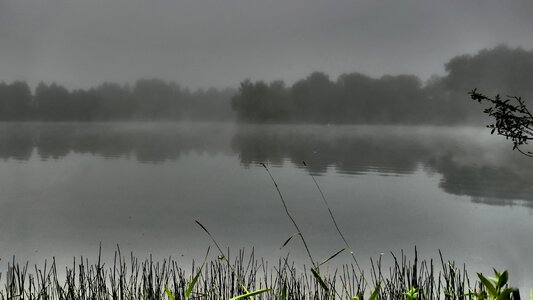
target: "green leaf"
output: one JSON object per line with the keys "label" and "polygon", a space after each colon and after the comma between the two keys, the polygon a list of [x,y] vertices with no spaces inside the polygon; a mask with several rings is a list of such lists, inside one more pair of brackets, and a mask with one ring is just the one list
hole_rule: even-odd
{"label": "green leaf", "polygon": [[167,296],[169,299],[170,300],[175,300],[175,296],[172,293],[165,284],[165,292]]}
{"label": "green leaf", "polygon": [[265,289],[263,289],[250,292],[232,298],[229,300],[235,300],[247,298],[255,295],[271,291],[271,289],[269,288]]}
{"label": "green leaf", "polygon": [[487,279],[491,281],[497,288],[498,285],[498,281],[499,281],[498,277],[494,277],[488,276]]}
{"label": "green leaf", "polygon": [[481,293],[473,292],[471,290],[471,292],[464,294],[463,295],[463,300],[464,298],[464,297],[468,297],[475,300],[483,299],[483,297]]}
{"label": "green leaf", "polygon": [[499,288],[503,288],[506,284],[508,281],[508,272],[506,269],[500,276],[498,282],[498,286]]}
{"label": "green leaf", "polygon": [[478,277],[489,293],[491,297],[495,297],[497,296],[497,292],[496,289],[492,283],[485,277],[480,273],[477,273]]}
{"label": "green leaf", "polygon": [[314,268],[311,268],[311,271],[313,275],[319,284],[325,291],[329,293],[329,289],[328,287],[321,277]]}
{"label": "green leaf", "polygon": [[511,298],[511,294],[514,290],[515,289],[508,288],[506,289],[505,289],[497,296],[496,300],[510,300]]}
{"label": "green leaf", "polygon": [[[200,269],[191,281],[187,284],[187,288],[185,293],[185,297],[188,299],[190,296],[194,287],[196,284],[202,271],[202,268],[200,268]],[[172,298],[171,300],[173,300]],[[203,265],[202,266],[203,268]]]}
{"label": "green leaf", "polygon": [[371,295],[369,299],[370,300],[377,300],[378,294],[379,296],[380,287],[380,283],[378,283],[378,284]]}
{"label": "green leaf", "polygon": [[[210,247],[208,247],[204,260],[198,271],[191,281],[187,284],[187,288],[185,294],[185,298],[189,298],[191,294],[193,289],[197,282],[204,266],[207,260],[208,255],[210,250]],[[169,300],[173,300],[175,299],[171,299]]]}
{"label": "green leaf", "polygon": [[406,300],[413,300],[418,299],[418,289],[414,287],[412,287],[409,291],[402,293],[404,295]]}
{"label": "green leaf", "polygon": [[287,289],[286,282],[283,287],[281,295],[281,299],[279,300],[286,300],[287,298]]}

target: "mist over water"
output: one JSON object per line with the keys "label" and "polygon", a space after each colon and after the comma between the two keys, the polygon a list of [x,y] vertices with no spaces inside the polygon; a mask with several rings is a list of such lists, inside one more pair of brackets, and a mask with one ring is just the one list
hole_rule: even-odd
{"label": "mist over water", "polygon": [[[108,271],[118,247],[123,255],[161,262],[171,255],[179,265],[192,272],[213,242],[195,221],[202,223],[224,249],[236,255],[241,248],[265,259],[262,266],[274,274],[278,260],[284,256],[295,262],[297,275],[311,275],[306,250],[297,238],[281,246],[301,228],[315,261],[322,261],[345,246],[329,216],[329,207],[369,280],[372,269],[369,258],[382,259],[385,272],[392,262],[392,252],[411,258],[416,246],[420,260],[431,258],[439,270],[439,250],[460,268],[465,265],[472,285],[478,272],[509,271],[509,285],[519,287],[523,298],[533,285],[533,238],[533,158],[527,158],[528,141],[533,140],[533,114],[528,110],[533,100],[533,0],[420,1],[416,0],[314,0],[270,1],[100,0],[88,1],[54,0],[27,1],[0,0],[0,288],[0,295],[10,299],[8,262],[28,263],[29,269],[55,261],[59,271],[73,265],[73,259],[103,260]],[[321,273],[343,271],[342,264],[354,262],[345,251],[320,268]],[[434,289],[413,284],[398,286],[396,297],[413,285],[421,292]],[[213,250],[208,258],[220,262]],[[512,135],[508,141],[497,135]],[[330,207],[323,203],[322,191]]]}
{"label": "mist over water", "polygon": [[440,187],[448,193],[471,196],[480,201],[484,198],[494,198],[502,200],[533,200],[530,195],[531,187],[526,178],[531,164],[521,156],[509,150],[509,146],[505,141],[494,139],[485,129],[473,127],[377,126],[265,125],[237,125],[230,123],[100,123],[86,124],[6,123],[1,125],[0,148],[0,159],[28,164],[37,159],[44,161],[59,161],[74,155],[112,160],[123,159],[136,163],[162,164],[175,162],[192,154],[212,156],[223,155],[238,158],[242,167],[249,168],[264,163],[277,167],[291,164],[298,168],[306,169],[311,175],[320,176],[330,172],[348,175],[363,175],[370,173],[385,175],[408,176],[420,170],[442,176]]}
{"label": "mist over water", "polygon": [[488,272],[491,266],[508,268],[519,285],[531,279],[528,273],[532,266],[522,260],[533,245],[528,237],[533,227],[531,215],[533,185],[527,179],[533,175],[532,162],[511,151],[505,140],[495,139],[484,129],[469,127],[270,125],[236,125],[232,123],[3,123],[0,128],[0,251],[3,263],[15,254],[19,260],[39,263],[54,256],[67,263],[75,256],[95,257],[100,241],[109,256],[117,243],[126,251],[163,258],[171,255],[188,264],[191,259],[200,258],[211,241],[193,221],[198,219],[213,232],[220,243],[233,249],[254,247],[259,255],[275,259],[289,252],[292,258],[305,262],[304,250],[295,241],[281,251],[280,246],[293,232],[271,181],[260,163],[265,163],[270,169],[317,257],[324,258],[342,247],[310,176],[314,176],[324,192],[340,225],[362,261],[388,251],[412,250],[415,244],[424,256],[436,258],[440,248],[446,257],[466,264],[474,271]]}

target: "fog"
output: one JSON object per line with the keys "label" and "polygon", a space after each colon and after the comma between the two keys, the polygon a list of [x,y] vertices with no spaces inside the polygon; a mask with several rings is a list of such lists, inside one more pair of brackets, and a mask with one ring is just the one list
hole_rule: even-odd
{"label": "fog", "polygon": [[475,88],[486,93],[528,97],[533,95],[531,84],[533,80],[533,43],[531,39],[533,4],[529,1],[414,1],[315,1],[191,1],[72,1],[60,0],[30,1],[2,0],[0,6],[0,83],[0,120],[19,121],[194,120],[233,120],[256,123],[306,123],[435,124],[440,125],[483,124],[482,107],[468,102],[467,92]]}
{"label": "fog", "polygon": [[467,53],[472,54],[484,48],[491,48],[503,42],[511,46],[533,47],[530,34],[533,30],[533,4],[527,0],[507,1],[491,0],[453,1],[337,0],[333,1],[307,0],[284,1],[280,0],[260,1],[234,0],[225,1],[117,0],[77,1],[63,0],[1,0],[0,8],[0,81],[27,80],[33,88],[41,81],[57,83],[71,89],[93,87],[105,82],[131,83],[140,78],[159,78],[177,82],[189,88],[226,87],[238,87],[239,82],[246,78],[269,81],[279,79],[291,84],[314,71],[322,71],[334,78],[343,73],[359,72],[374,77],[404,73],[413,74],[426,81],[432,74],[444,74],[443,64],[455,55]]}
{"label": "fog", "polygon": [[175,121],[187,120],[204,121],[237,121],[247,123],[300,123],[345,124],[480,125],[487,121],[481,111],[486,108],[469,100],[468,92],[476,88],[492,96],[497,94],[519,96],[526,98],[533,96],[533,50],[514,48],[502,44],[490,49],[484,49],[472,55],[464,54],[455,56],[445,63],[446,73],[442,76],[434,76],[426,82],[412,74],[388,75],[376,78],[360,73],[345,73],[335,79],[322,72],[314,72],[290,85],[282,80],[275,80],[271,82],[242,80],[238,89],[199,89],[192,91],[175,82],[158,79],[138,79],[132,85],[107,82],[93,88],[70,90],[55,83],[48,84],[41,81],[33,91],[26,81],[14,81],[10,83],[0,83],[0,120],[7,121],[152,121],[156,120]]}
{"label": "fog", "polygon": [[471,197],[471,201],[500,205],[523,204],[533,208],[532,186],[529,180],[533,161],[526,160],[518,153],[513,153],[504,141],[490,137],[489,133],[479,128],[447,128],[387,126],[332,126],[256,125],[236,126],[229,123],[196,123],[143,123],[45,124],[9,124],[0,129],[0,160],[7,161],[13,160],[25,163],[36,159],[62,161],[73,155],[78,155],[109,159],[110,164],[113,160],[127,159],[143,164],[165,165],[174,163],[193,154],[211,156],[221,155],[238,157],[241,166],[245,168],[256,168],[261,162],[274,166],[293,165],[315,176],[326,176],[333,168],[338,173],[352,176],[373,173],[398,176],[411,176],[423,169],[427,173],[443,176],[438,186],[449,194]]}
{"label": "fog", "polygon": [[[423,256],[437,258],[438,249],[471,273],[509,269],[513,283],[524,291],[533,280],[533,263],[530,259],[533,201],[533,160],[512,149],[512,142],[491,134],[484,125],[492,123],[486,113],[502,114],[501,110],[490,111],[468,96],[473,89],[491,97],[522,96],[530,109],[533,96],[533,0],[502,1],[498,0],[222,0],[0,0],[0,280],[9,280],[8,258],[17,253],[17,261],[37,263],[56,256],[61,264],[76,256],[86,256],[101,243],[105,252],[119,244],[142,255],[156,254],[156,258],[180,255],[186,265],[203,253],[212,241],[193,220],[200,220],[231,251],[255,248],[270,261],[290,253],[300,267],[306,262],[304,246],[296,240],[279,249],[288,236],[304,236],[291,220],[300,224],[318,261],[343,247],[330,217],[334,215],[366,267],[369,257],[419,246]],[[519,108],[526,117],[504,118],[501,126],[531,125],[529,111]],[[527,155],[529,136],[518,143]],[[335,259],[341,262],[352,259],[344,252]]]}

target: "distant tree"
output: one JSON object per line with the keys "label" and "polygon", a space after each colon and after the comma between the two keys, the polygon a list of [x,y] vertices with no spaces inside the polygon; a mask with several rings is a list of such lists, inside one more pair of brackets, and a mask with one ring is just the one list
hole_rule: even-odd
{"label": "distant tree", "polygon": [[318,122],[322,123],[327,122],[335,122],[336,109],[338,106],[336,102],[337,98],[337,90],[334,82],[330,80],[329,76],[321,72],[313,72],[306,78],[295,83],[290,90],[290,95],[295,107],[294,113],[300,121],[313,122]]}
{"label": "distant tree", "polygon": [[387,122],[396,124],[407,123],[417,123],[430,120],[424,120],[424,114],[422,108],[425,106],[422,97],[422,83],[420,79],[413,75],[399,75],[393,76],[389,75],[385,75],[376,82],[378,86],[376,90],[375,99],[377,103],[379,114],[377,114],[377,120],[381,122]]}
{"label": "distant tree", "polygon": [[137,102],[137,108],[141,118],[149,119],[168,118],[177,117],[179,113],[180,89],[177,84],[158,79],[139,79],[135,84],[133,90],[133,94]]}
{"label": "distant tree", "polygon": [[71,114],[70,118],[77,121],[88,121],[99,120],[99,105],[101,102],[101,97],[96,90],[92,89],[87,90],[75,90],[71,92],[70,96],[71,106],[72,108],[70,112]]}
{"label": "distant tree", "polygon": [[159,79],[140,79],[132,86],[106,82],[94,88],[69,90],[62,86],[55,83],[49,84],[40,81],[33,94],[27,83],[23,81],[15,81],[11,83],[0,82],[0,121],[21,121],[32,120],[55,121],[100,121],[141,120],[178,120],[182,119],[207,120],[233,120],[235,115],[231,107],[231,98],[236,94],[234,89],[220,89],[210,88],[205,90],[201,89],[191,92],[187,89],[182,89],[177,83],[169,82]]}
{"label": "distant tree", "polygon": [[233,89],[223,89],[221,90],[213,88],[205,90],[199,89],[192,93],[185,89],[181,91],[183,102],[180,106],[182,114],[180,114],[182,118],[198,120],[211,121],[234,120],[234,112],[231,106],[231,99],[237,92]]}
{"label": "distant tree", "polygon": [[237,113],[239,119],[248,122],[275,122],[279,121],[323,123],[421,123],[425,121],[429,122],[425,108],[430,102],[426,100],[421,80],[414,75],[400,75],[392,76],[388,75],[375,79],[359,73],[343,74],[335,82],[331,81],[328,75],[320,72],[314,72],[305,78],[296,82],[291,87],[286,87],[282,81],[275,81],[268,84],[262,81],[254,82],[247,80],[243,81],[232,102],[232,107]]}
{"label": "distant tree", "polygon": [[495,94],[504,91],[509,94],[526,96],[528,97],[533,95],[533,60],[533,50],[525,50],[521,48],[511,48],[505,45],[501,45],[491,49],[484,49],[473,55],[462,55],[452,58],[449,62],[445,64],[445,68],[448,73],[445,79],[446,86],[451,90],[463,95],[474,87],[484,91],[489,94]]}
{"label": "distant tree", "polygon": [[375,79],[359,73],[351,73],[349,74],[341,74],[337,80],[336,85],[339,91],[338,94],[338,109],[343,112],[339,116],[344,123],[350,123],[356,120],[359,122],[368,122],[368,118],[376,108],[373,104],[372,97],[368,96],[374,94],[376,88]]}
{"label": "distant tree", "polygon": [[0,120],[23,120],[30,117],[32,96],[31,91],[27,83],[22,81],[16,81],[10,84],[0,83]]}
{"label": "distant tree", "polygon": [[237,93],[232,99],[232,107],[237,113],[238,119],[249,122],[267,122],[280,121],[285,119],[289,111],[288,92],[283,82],[279,81],[275,81],[269,84],[262,81],[254,83],[249,80],[241,82],[240,87]]}
{"label": "distant tree", "polygon": [[52,121],[66,121],[75,120],[74,106],[72,104],[70,92],[65,88],[54,83],[50,85],[40,82],[35,91],[35,95],[36,117],[41,120]]}
{"label": "distant tree", "polygon": [[513,141],[513,149],[518,151],[526,156],[533,157],[533,152],[524,150],[523,146],[527,145],[530,140],[533,140],[533,116],[526,106],[524,100],[520,97],[507,97],[503,100],[498,94],[493,98],[488,97],[478,92],[475,88],[469,93],[472,99],[481,103],[486,103],[490,105],[483,111],[494,119],[494,123],[487,125],[487,127],[492,129],[491,134],[495,133]]}
{"label": "distant tree", "polygon": [[102,84],[94,89],[95,95],[95,105],[96,107],[95,118],[99,120],[129,120],[137,109],[137,103],[134,99],[131,89],[128,85],[118,85],[120,84],[106,82]]}

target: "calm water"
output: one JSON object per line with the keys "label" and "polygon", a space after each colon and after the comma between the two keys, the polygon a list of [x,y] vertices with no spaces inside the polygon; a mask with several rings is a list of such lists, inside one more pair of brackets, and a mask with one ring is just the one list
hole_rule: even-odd
{"label": "calm water", "polygon": [[[363,126],[241,126],[226,124],[185,123],[141,124],[0,124],[0,272],[4,273],[6,261],[14,255],[21,261],[29,260],[40,265],[53,256],[61,263],[70,262],[74,256],[96,257],[100,241],[104,256],[111,256],[118,243],[124,253],[131,251],[142,257],[152,253],[157,258],[172,256],[188,266],[191,259],[201,257],[211,241],[193,221],[198,220],[210,230],[221,244],[235,250],[254,247],[259,255],[275,259],[290,252],[293,259],[305,262],[305,254],[297,239],[280,251],[281,244],[294,232],[268,175],[259,163],[267,163],[318,261],[343,247],[334,229],[311,177],[315,178],[323,190],[341,227],[363,264],[371,257],[403,249],[410,253],[417,246],[422,256],[438,258],[438,249],[442,250],[445,258],[466,263],[471,271],[489,272],[492,267],[510,270],[511,282],[522,287],[533,287],[533,160],[511,151],[511,145],[503,139],[489,134],[486,129],[466,128],[379,127]],[[339,262],[349,258],[340,256]]]}

